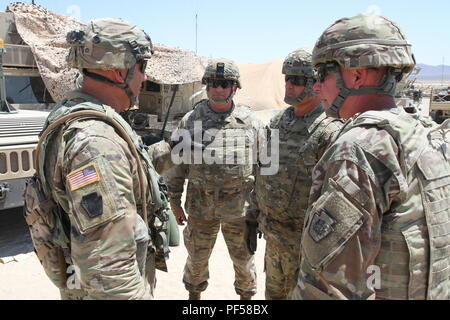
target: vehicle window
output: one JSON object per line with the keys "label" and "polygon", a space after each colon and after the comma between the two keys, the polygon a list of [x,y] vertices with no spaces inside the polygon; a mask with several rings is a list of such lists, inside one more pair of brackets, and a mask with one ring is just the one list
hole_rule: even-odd
{"label": "vehicle window", "polygon": [[12,104],[28,104],[41,103],[45,104],[54,103],[54,102],[50,94],[46,88],[40,76],[6,76],[6,81],[7,101]]}
{"label": "vehicle window", "polygon": [[146,91],[153,92],[160,92],[161,88],[162,87],[158,84],[151,81],[146,81]]}

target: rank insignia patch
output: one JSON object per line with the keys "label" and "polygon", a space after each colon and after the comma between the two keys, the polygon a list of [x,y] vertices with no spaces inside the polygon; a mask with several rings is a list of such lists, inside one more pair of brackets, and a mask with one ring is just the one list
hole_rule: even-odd
{"label": "rank insignia patch", "polygon": [[69,182],[70,188],[72,192],[94,183],[100,181],[100,176],[97,169],[95,165],[91,164],[75,171],[71,173],[67,176],[67,181]]}
{"label": "rank insignia patch", "polygon": [[311,224],[309,229],[309,233],[313,240],[317,243],[326,238],[330,234],[334,231],[333,227],[336,223],[336,220],[324,209],[320,209],[314,213]]}

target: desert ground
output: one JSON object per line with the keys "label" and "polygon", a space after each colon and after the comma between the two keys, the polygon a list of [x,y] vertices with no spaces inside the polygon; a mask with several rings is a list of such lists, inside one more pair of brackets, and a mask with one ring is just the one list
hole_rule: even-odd
{"label": "desert ground", "polygon": [[[52,284],[45,274],[33,250],[30,237],[24,220],[22,216],[21,210],[10,210],[0,215],[0,300],[60,300],[58,289]],[[233,285],[234,279],[234,273],[232,264],[227,252],[226,245],[221,234],[218,238],[210,260],[210,277],[209,286],[202,298],[206,300],[236,300],[240,297],[235,293]],[[183,242],[182,241],[179,247],[171,248],[170,258],[168,262],[169,268],[169,273],[157,272],[157,286],[154,299],[161,300],[187,300],[187,293],[182,282],[183,270],[187,255]],[[264,285],[263,260],[265,245],[265,240],[259,240],[257,252],[255,256],[258,275],[258,292],[255,298],[259,300],[264,300]],[[182,232],[182,226],[179,231]]]}

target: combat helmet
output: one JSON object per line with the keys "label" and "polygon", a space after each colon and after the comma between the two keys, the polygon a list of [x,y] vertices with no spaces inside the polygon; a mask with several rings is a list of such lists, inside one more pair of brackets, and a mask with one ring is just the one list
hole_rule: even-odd
{"label": "combat helmet", "polygon": [[[340,93],[327,113],[338,118],[340,109],[346,97],[371,93],[376,93],[394,96],[397,84],[405,75],[413,70],[416,63],[409,44],[404,34],[396,23],[383,16],[371,14],[361,14],[348,18],[344,18],[337,21],[324,32],[317,42],[313,50],[312,63],[319,75],[326,70],[334,73]],[[385,77],[378,86],[368,87],[363,87],[359,89],[350,89],[346,88],[338,67],[338,65],[345,69],[357,69],[387,67],[387,71]]]}
{"label": "combat helmet", "polygon": [[239,89],[242,88],[240,80],[240,72],[238,66],[232,61],[225,59],[214,59],[209,62],[205,70],[204,77],[203,75],[202,82],[203,84],[207,84],[207,80],[230,80],[235,81]]}
{"label": "combat helmet", "polygon": [[[209,61],[202,79],[202,84],[207,85],[209,80],[227,80],[234,81],[239,89],[243,88],[240,81],[240,72],[238,66],[232,61],[225,59],[221,58]],[[222,103],[231,101],[231,100],[235,94],[235,90],[232,90],[229,97],[223,100],[217,101]]]}
{"label": "combat helmet", "polygon": [[312,67],[312,57],[311,53],[304,49],[297,49],[289,54],[285,60],[283,64],[282,73],[287,76],[297,76],[302,78],[301,85],[306,87],[303,91],[299,96],[295,98],[285,97],[285,102],[289,104],[295,105],[303,101],[307,97],[313,97],[317,95],[313,90],[314,80],[314,71]]}
{"label": "combat helmet", "polygon": [[[67,42],[70,47],[69,53],[66,59],[70,66],[81,70],[84,76],[87,76],[99,81],[119,87],[125,90],[130,99],[131,105],[137,104],[137,99],[129,87],[129,83],[133,79],[135,66],[138,62],[143,65],[144,71],[148,59],[150,59],[153,53],[153,46],[150,37],[143,31],[134,25],[120,19],[108,18],[91,20],[83,30],[73,30],[67,34]],[[86,71],[86,69],[99,69],[104,70],[127,69],[128,74],[124,84],[116,83],[98,74]]]}

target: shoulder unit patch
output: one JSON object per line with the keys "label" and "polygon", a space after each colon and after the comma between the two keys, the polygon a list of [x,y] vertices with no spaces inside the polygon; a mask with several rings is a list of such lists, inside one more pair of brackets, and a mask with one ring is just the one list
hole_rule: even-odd
{"label": "shoulder unit patch", "polygon": [[335,219],[330,215],[328,213],[325,209],[320,209],[314,213],[309,230],[309,233],[312,239],[317,243],[326,238],[330,234],[334,231],[333,226],[337,223]]}

